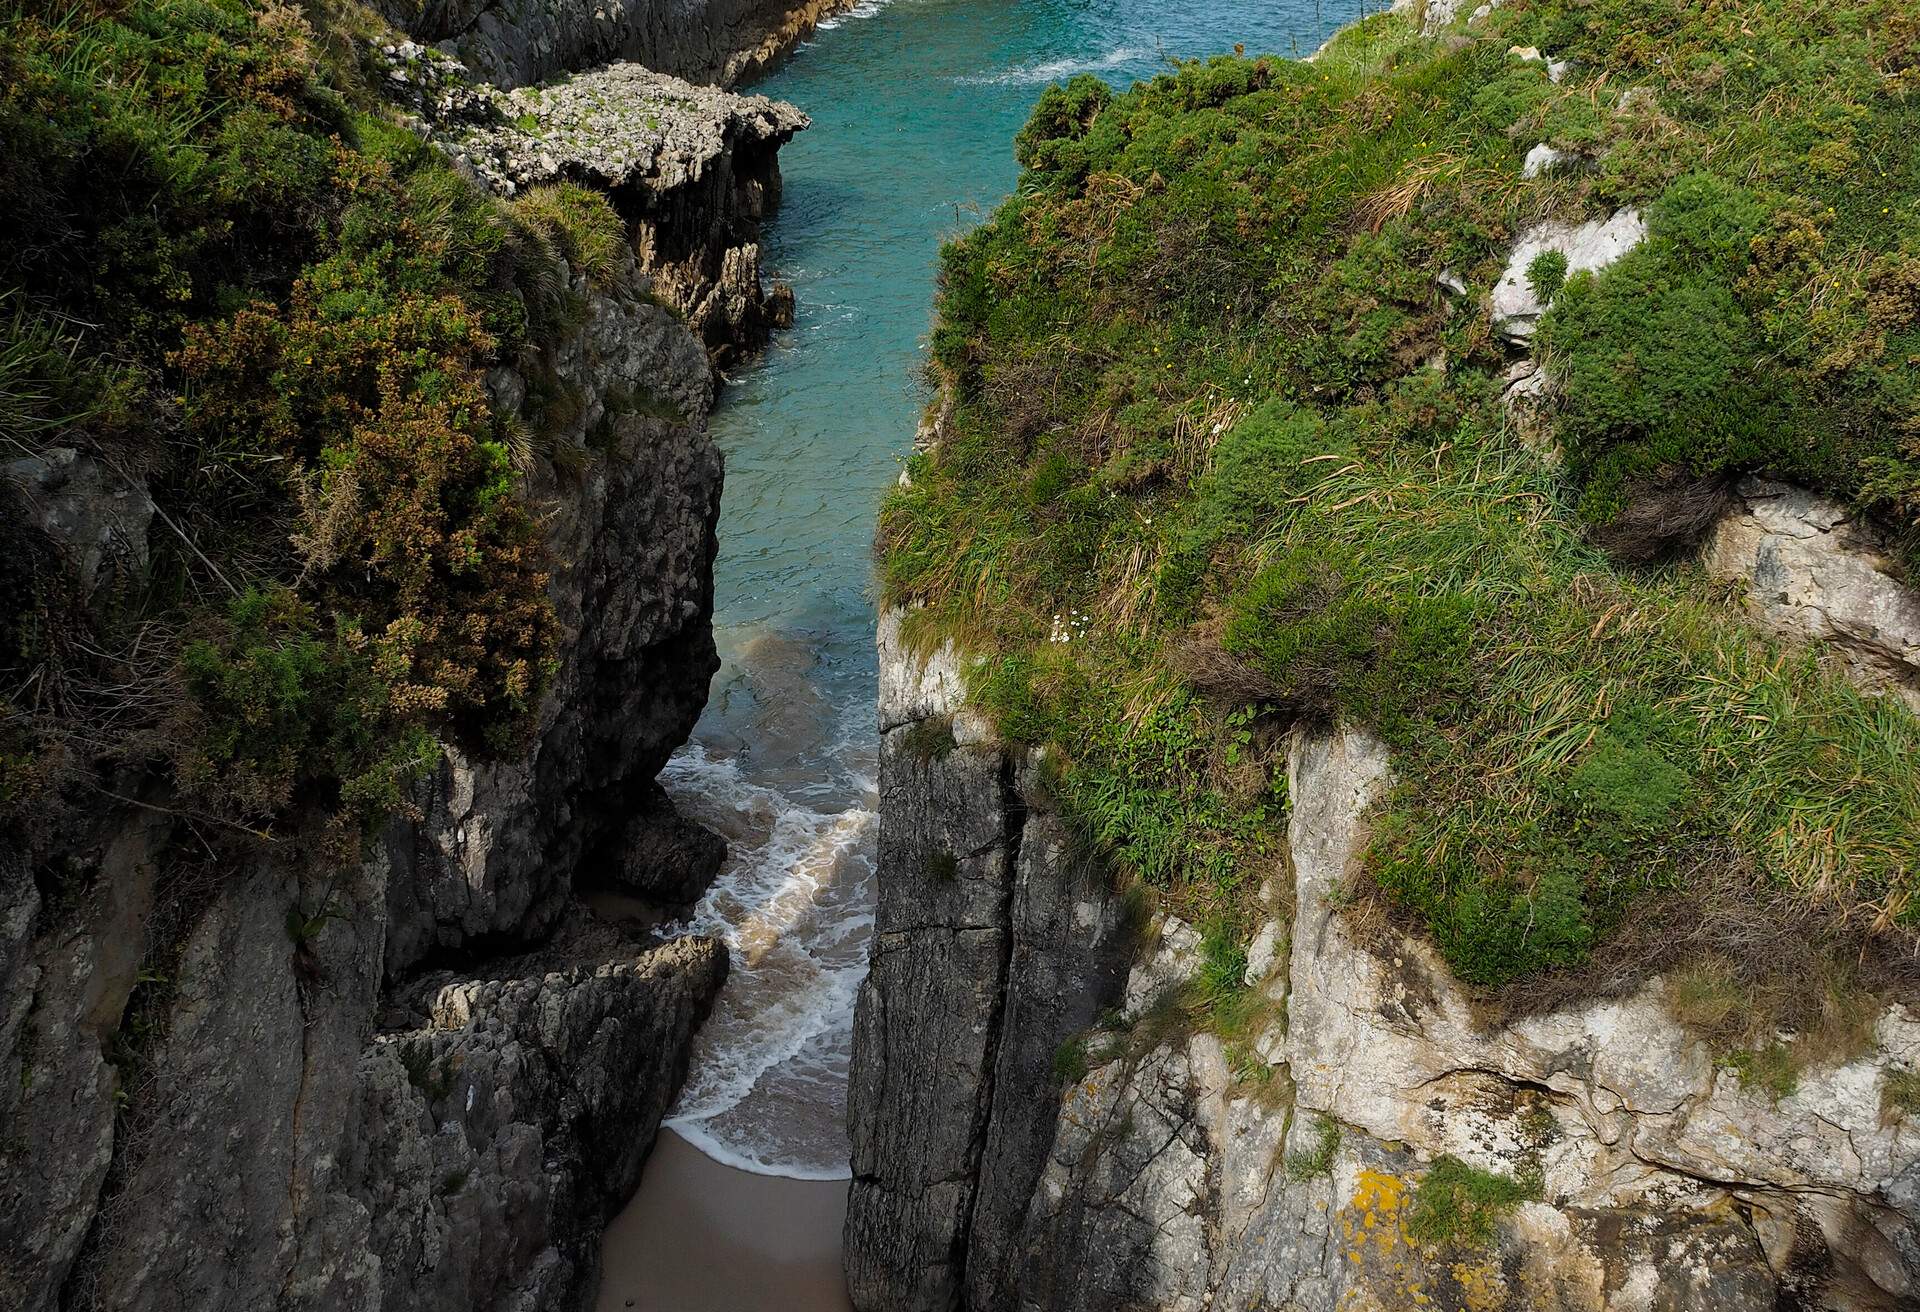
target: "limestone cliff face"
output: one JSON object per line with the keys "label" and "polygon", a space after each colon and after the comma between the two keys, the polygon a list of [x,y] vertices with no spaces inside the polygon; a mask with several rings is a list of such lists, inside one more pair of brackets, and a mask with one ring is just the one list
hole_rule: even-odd
{"label": "limestone cliff face", "polygon": [[388,0],[380,7],[396,25],[466,63],[483,80],[508,88],[538,82],[560,73],[616,61],[629,61],[694,81],[726,85],[755,74],[811,33],[820,20],[851,6],[849,0]]}
{"label": "limestone cliff face", "polygon": [[[550,594],[568,634],[528,752],[482,763],[450,751],[359,865],[331,865],[281,843],[240,841],[140,777],[108,781],[119,801],[74,808],[29,842],[0,844],[0,1155],[0,1304],[10,1309],[567,1309],[591,1300],[602,1224],[635,1187],[642,1159],[684,1075],[689,1043],[727,972],[725,948],[703,939],[652,948],[587,915],[575,890],[603,883],[683,902],[719,864],[715,841],[676,818],[652,778],[698,717],[713,668],[712,571],[722,466],[705,426],[714,386],[708,351],[631,256],[597,283],[558,267],[582,310],[529,357],[488,377],[497,407],[524,415],[539,441],[521,457],[557,563]],[[9,474],[41,491],[35,540],[51,562],[83,573],[139,569],[149,506],[142,490],[76,460]],[[537,388],[574,397],[561,422],[528,400]]]}
{"label": "limestone cliff face", "polygon": [[[1125,949],[1102,878],[1065,854],[1059,823],[1029,801],[1021,767],[956,700],[955,653],[907,654],[891,616],[882,621],[882,909],[872,975],[860,999],[850,1116],[856,1145],[846,1264],[862,1312],[902,1308],[1092,1312],[1116,1309],[1655,1309],[1896,1308],[1920,1301],[1920,1133],[1894,1093],[1920,1064],[1920,1018],[1895,1005],[1876,1018],[1872,1054],[1807,1072],[1787,1097],[1746,1085],[1671,1017],[1659,979],[1627,997],[1485,1027],[1430,944],[1389,930],[1356,936],[1337,903],[1365,843],[1368,812],[1392,784],[1386,748],[1362,732],[1298,732],[1290,745],[1288,854],[1263,892],[1268,919],[1250,955],[1249,983],[1267,993],[1275,1018],[1236,1069],[1217,1037],[1139,1028],[1157,996],[1199,968],[1198,935],[1177,921],[1160,921],[1146,945]],[[1486,1240],[1416,1241],[1407,1226],[1421,1179],[1443,1157],[1528,1183],[1532,1197],[1502,1214]],[[1055,1073],[1049,1048],[1097,1016],[1091,1071]],[[949,754],[925,754],[943,716],[958,728]],[[1048,862],[1029,855],[1038,831],[1061,841]],[[1060,908],[1022,928],[1019,907]],[[1123,988],[1115,962],[1134,961]]]}

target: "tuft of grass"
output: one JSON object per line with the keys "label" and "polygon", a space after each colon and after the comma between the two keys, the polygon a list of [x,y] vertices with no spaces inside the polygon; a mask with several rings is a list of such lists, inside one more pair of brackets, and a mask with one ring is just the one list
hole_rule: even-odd
{"label": "tuft of grass", "polygon": [[1906,1118],[1920,1112],[1920,1072],[1890,1068],[1883,1076],[1881,1103],[1883,1119]]}
{"label": "tuft of grass", "polygon": [[1405,1216],[1408,1237],[1425,1247],[1483,1249],[1492,1243],[1499,1218],[1533,1196],[1526,1186],[1510,1177],[1479,1170],[1448,1154],[1436,1159],[1420,1180]]}
{"label": "tuft of grass", "polygon": [[627,227],[605,194],[570,182],[532,188],[511,201],[508,207],[515,221],[540,233],[555,244],[567,259],[597,286],[607,287],[619,269],[627,238]]}
{"label": "tuft of grass", "polygon": [[1541,252],[1530,263],[1526,271],[1526,276],[1530,287],[1542,303],[1551,303],[1565,286],[1569,269],[1569,263],[1565,253],[1550,249]]}
{"label": "tuft of grass", "polygon": [[1052,1068],[1056,1085],[1062,1088],[1072,1087],[1084,1080],[1092,1068],[1088,1039],[1086,1035],[1076,1035],[1062,1041],[1056,1049],[1053,1057]]}
{"label": "tuft of grass", "polygon": [[1297,1183],[1330,1175],[1339,1147],[1341,1136],[1337,1123],[1327,1116],[1317,1115],[1315,1123],[1315,1139],[1311,1149],[1288,1155],[1286,1166],[1289,1179]]}
{"label": "tuft of grass", "polygon": [[916,721],[901,735],[902,748],[917,760],[926,761],[943,760],[957,748],[950,717],[932,717]]}

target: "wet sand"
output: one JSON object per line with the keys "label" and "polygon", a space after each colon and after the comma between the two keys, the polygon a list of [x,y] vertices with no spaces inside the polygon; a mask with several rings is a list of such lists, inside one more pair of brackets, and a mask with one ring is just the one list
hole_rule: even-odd
{"label": "wet sand", "polygon": [[638,1194],[609,1228],[605,1238],[598,1312],[852,1312],[839,1265],[848,1185],[846,1181],[803,1181],[744,1172],[711,1160],[672,1131],[663,1129],[649,1158]]}

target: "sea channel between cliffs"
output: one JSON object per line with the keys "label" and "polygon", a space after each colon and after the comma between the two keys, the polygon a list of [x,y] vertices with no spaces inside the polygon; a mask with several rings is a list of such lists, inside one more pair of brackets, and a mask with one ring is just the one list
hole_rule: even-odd
{"label": "sea channel between cliffs", "polygon": [[[1087,71],[1120,84],[1164,72],[1169,61],[1249,48],[1305,53],[1353,16],[1305,5],[1195,5],[1176,15],[1129,3],[1093,13],[1075,5],[895,2],[861,6],[833,20],[751,91],[802,107],[813,124],[781,150],[782,204],[765,231],[768,270],[794,287],[797,317],[760,358],[732,372],[712,422],[728,465],[716,564],[715,630],[723,664],[693,741],[665,766],[661,780],[682,811],[728,837],[729,863],[686,925],[729,940],[734,970],[697,1042],[687,1086],[664,1127],[729,1169],[711,1169],[671,1148],[672,1164],[650,1167],[639,1198],[609,1235],[603,1308],[671,1296],[677,1309],[802,1306],[766,1302],[766,1273],[688,1255],[717,1240],[775,1270],[837,1265],[848,1153],[844,1095],[855,992],[866,971],[873,906],[878,803],[871,545],[874,513],[899,470],[928,397],[921,375],[939,245],[999,204],[1016,177],[1010,142],[1045,86]],[[755,1184],[749,1173],[825,1181],[810,1197],[831,1222],[771,1220],[755,1195],[794,1196],[787,1183]],[[686,1262],[699,1274],[654,1285],[638,1273]],[[662,1189],[705,1191],[677,1207]]]}

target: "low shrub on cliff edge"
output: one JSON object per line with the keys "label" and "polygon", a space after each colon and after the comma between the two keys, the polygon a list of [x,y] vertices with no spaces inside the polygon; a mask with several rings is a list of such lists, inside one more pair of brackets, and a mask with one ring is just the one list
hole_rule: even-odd
{"label": "low shrub on cliff edge", "polygon": [[[1313,65],[1267,58],[1196,63],[1116,96],[1083,79],[1047,93],[1021,140],[1021,187],[995,217],[945,251],[933,354],[957,401],[936,451],[917,457],[883,514],[879,556],[888,597],[925,603],[919,624],[962,632],[983,656],[974,692],[1010,737],[1064,748],[1063,802],[1118,861],[1188,904],[1230,903],[1274,852],[1283,816],[1273,751],[1228,762],[1232,728],[1340,718],[1369,725],[1393,747],[1398,787],[1376,824],[1363,882],[1428,929],[1462,977],[1494,989],[1605,958],[1608,988],[1673,962],[1684,934],[1623,959],[1637,920],[1676,929],[1666,909],[1721,889],[1786,889],[1840,923],[1910,926],[1920,837],[1920,722],[1897,702],[1861,696],[1817,660],[1756,637],[1721,592],[1686,568],[1628,572],[1587,545],[1584,531],[1642,477],[1762,468],[1891,505],[1909,459],[1912,377],[1901,269],[1920,193],[1911,155],[1885,151],[1912,113],[1912,23],[1884,0],[1818,7],[1776,0],[1726,12],[1613,0],[1591,5],[1523,0],[1435,41],[1392,14],[1349,27]],[[1499,399],[1506,359],[1479,307],[1523,224],[1633,203],[1647,210],[1652,239],[1608,273],[1564,280],[1540,336],[1572,395],[1558,422],[1570,462],[1551,468],[1520,440]],[[1579,157],[1575,166],[1522,180],[1520,158],[1541,139]],[[1527,45],[1579,61],[1559,84]],[[1828,169],[1842,143],[1870,167]]]}
{"label": "low shrub on cliff edge", "polygon": [[57,570],[34,571],[9,607],[36,621],[3,626],[8,780],[28,781],[51,752],[171,761],[194,806],[265,823],[303,800],[337,814],[339,838],[387,814],[433,738],[452,738],[481,753],[512,749],[529,728],[550,670],[555,637],[543,544],[510,455],[516,431],[493,411],[483,374],[519,349],[535,316],[550,308],[555,252],[603,277],[611,212],[603,199],[564,188],[507,212],[366,99],[347,28],[368,22],[346,5],[317,34],[301,11],[273,0],[128,0],[57,6],[19,0],[0,14],[0,180],[10,199],[10,239],[0,257],[7,339],[0,364],[0,460],[70,445],[154,494],[154,563],[144,585],[111,598],[58,598]]}

